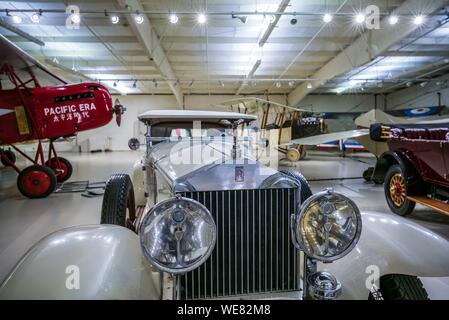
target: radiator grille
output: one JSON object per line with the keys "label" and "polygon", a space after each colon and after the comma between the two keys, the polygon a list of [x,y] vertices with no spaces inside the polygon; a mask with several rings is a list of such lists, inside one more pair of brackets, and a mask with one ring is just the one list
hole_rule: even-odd
{"label": "radiator grille", "polygon": [[186,299],[202,299],[242,295],[292,291],[297,290],[296,272],[297,268],[297,255],[290,238],[290,214],[295,213],[296,189],[259,189],[257,190],[239,190],[183,193],[183,196],[197,200],[208,208],[214,217],[217,228],[217,240],[216,245],[209,259],[200,268],[181,276],[181,298]]}

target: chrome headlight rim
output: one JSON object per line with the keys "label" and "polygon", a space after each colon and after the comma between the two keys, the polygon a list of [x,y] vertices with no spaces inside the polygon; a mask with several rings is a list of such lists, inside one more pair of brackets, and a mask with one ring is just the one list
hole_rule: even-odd
{"label": "chrome headlight rim", "polygon": [[[139,229],[139,241],[141,246],[142,252],[147,261],[156,268],[160,271],[169,273],[175,275],[181,275],[194,270],[198,268],[205,263],[212,253],[215,247],[217,238],[217,230],[216,225],[211,213],[204,205],[197,201],[192,199],[179,196],[176,196],[159,202],[152,207],[143,219]],[[181,269],[175,269],[167,267],[156,260],[147,252],[143,237],[142,235],[144,234],[143,230],[148,223],[148,220],[152,218],[156,210],[173,201],[184,201],[193,204],[197,206],[209,214],[213,223],[214,231],[212,235],[212,239],[211,244],[207,250],[206,254],[197,261],[191,266]]]}
{"label": "chrome headlight rim", "polygon": [[[300,250],[304,252],[308,257],[324,263],[331,263],[344,257],[350,253],[355,247],[360,239],[362,228],[362,219],[360,211],[358,207],[353,200],[348,197],[329,188],[325,190],[315,194],[310,197],[301,205],[299,214],[296,215],[294,223],[294,235],[296,243]],[[329,195],[333,195],[341,198],[345,200],[354,210],[354,214],[356,218],[356,224],[357,222],[356,230],[354,236],[350,245],[345,248],[342,252],[334,256],[328,257],[319,256],[313,253],[308,251],[307,247],[304,243],[301,236],[299,230],[301,230],[301,222],[305,214],[309,208],[311,204],[319,199]]]}

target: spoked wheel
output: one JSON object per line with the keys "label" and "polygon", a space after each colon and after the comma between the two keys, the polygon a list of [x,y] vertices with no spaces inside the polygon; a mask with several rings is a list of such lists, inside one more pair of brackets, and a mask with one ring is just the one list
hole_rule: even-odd
{"label": "spoked wheel", "polygon": [[134,192],[132,182],[128,174],[115,174],[110,177],[107,183],[103,199],[101,219],[101,224],[111,224],[123,226],[135,231],[133,223],[136,217]]}
{"label": "spoked wheel", "polygon": [[10,150],[3,150],[1,151],[0,151],[2,156],[0,156],[2,164],[6,167],[10,166],[10,162],[9,164],[4,158],[5,157],[13,164],[15,164],[16,160],[16,157],[14,153]]}
{"label": "spoked wheel", "polygon": [[384,188],[385,193],[388,205],[393,212],[401,216],[405,216],[411,213],[414,209],[416,203],[408,199],[407,194],[407,186],[406,181],[405,174],[400,166],[394,164],[388,171],[386,177]]}
{"label": "spoked wheel", "polygon": [[55,190],[57,181],[54,172],[50,169],[46,167],[39,165],[33,165],[26,168],[20,172],[17,181],[17,185],[20,192],[25,196],[32,199],[37,198],[44,198],[48,196]]}
{"label": "spoked wheel", "polygon": [[67,159],[60,157],[56,158],[52,158],[50,159],[46,162],[46,166],[50,168],[55,173],[57,180],[57,182],[64,182],[68,180],[71,176],[73,172],[73,168],[71,164]]}

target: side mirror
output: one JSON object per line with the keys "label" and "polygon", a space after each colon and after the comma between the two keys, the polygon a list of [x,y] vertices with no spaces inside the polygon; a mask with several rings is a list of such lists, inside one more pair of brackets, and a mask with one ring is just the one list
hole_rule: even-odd
{"label": "side mirror", "polygon": [[128,143],[128,147],[132,150],[134,151],[139,149],[140,147],[140,143],[138,139],[136,138],[132,138],[130,139],[129,139]]}

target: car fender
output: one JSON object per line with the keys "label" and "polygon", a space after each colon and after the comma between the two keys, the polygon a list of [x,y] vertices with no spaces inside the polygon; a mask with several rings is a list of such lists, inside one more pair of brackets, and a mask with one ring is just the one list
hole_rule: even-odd
{"label": "car fender", "polygon": [[380,156],[377,160],[373,175],[373,179],[376,179],[384,181],[388,170],[392,165],[398,164],[406,173],[409,179],[416,179],[416,171],[415,167],[411,164],[412,162],[406,152],[388,151]]}
{"label": "car fender", "polygon": [[119,226],[109,225],[93,225],[64,229],[53,233],[41,240],[30,249],[19,262],[0,287],[0,299],[160,299],[160,285],[147,262],[142,254],[139,240],[137,235],[128,229]]}
{"label": "car fender", "polygon": [[369,291],[373,283],[378,286],[378,280],[381,276],[389,274],[397,274],[412,275],[422,277],[449,277],[449,254],[449,241],[443,238],[426,228],[411,221],[398,216],[387,215],[383,213],[368,213],[362,214],[363,226],[361,237],[355,249],[345,257],[331,264],[320,264],[321,268],[331,272],[341,281],[343,290],[342,299],[368,299]]}
{"label": "car fender", "polygon": [[145,176],[144,167],[141,160],[136,160],[133,166],[132,176],[131,178],[133,185],[134,189],[135,201],[136,206],[145,206],[146,202],[145,189]]}

